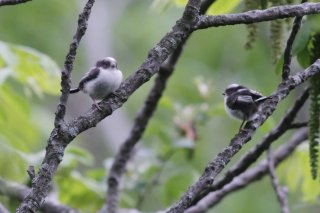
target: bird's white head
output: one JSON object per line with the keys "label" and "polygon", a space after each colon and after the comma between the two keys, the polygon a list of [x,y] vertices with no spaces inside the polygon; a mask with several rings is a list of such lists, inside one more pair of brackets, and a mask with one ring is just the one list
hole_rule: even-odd
{"label": "bird's white head", "polygon": [[117,62],[114,58],[110,57],[107,57],[102,59],[98,61],[97,60],[96,66],[97,68],[108,69],[117,69]]}

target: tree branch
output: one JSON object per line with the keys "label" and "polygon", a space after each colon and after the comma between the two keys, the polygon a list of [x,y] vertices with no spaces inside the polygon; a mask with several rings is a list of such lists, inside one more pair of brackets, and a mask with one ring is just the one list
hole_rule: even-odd
{"label": "tree branch", "polygon": [[288,127],[291,129],[295,129],[303,127],[307,127],[309,123],[310,122],[296,122],[298,123],[293,123]]}
{"label": "tree branch", "polygon": [[[0,194],[4,195],[17,200],[22,201],[25,196],[30,192],[30,188],[27,187],[23,185],[17,183],[6,181],[5,180],[0,178]],[[63,205],[59,204],[55,201],[46,200],[41,207],[40,210],[44,212],[57,213],[62,213],[60,212],[67,213],[75,213],[79,212],[75,210]],[[1,209],[0,212],[2,212]]]}
{"label": "tree branch", "polygon": [[[202,213],[207,211],[211,207],[212,207],[218,203],[226,196],[231,193],[235,191],[243,188],[247,186],[255,181],[259,180],[268,173],[268,165],[266,159],[259,164],[253,168],[246,171],[235,178],[221,189],[217,191],[211,193],[203,199],[196,205],[190,208],[185,211],[187,213]],[[308,131],[307,128],[304,128],[295,133],[289,141],[285,144],[280,146],[275,152],[273,156],[274,164],[276,166],[289,156],[294,151],[297,146],[307,139],[308,135]]]}
{"label": "tree branch", "polygon": [[287,191],[285,187],[281,187],[279,183],[279,181],[276,175],[274,161],[273,163],[273,158],[271,150],[271,148],[269,148],[267,154],[267,159],[268,171],[271,179],[272,185],[275,191],[279,202],[281,207],[281,213],[289,213],[288,201],[287,196]]}
{"label": "tree branch", "polygon": [[[301,24],[301,23],[303,16],[297,16],[294,21],[293,25],[292,30],[288,39],[287,42],[284,53],[284,61],[282,71],[282,80],[286,80],[290,74],[290,67],[292,55],[292,47],[297,34],[299,31]],[[307,0],[302,0],[301,3],[303,3],[307,2]]]}
{"label": "tree branch", "polygon": [[242,13],[234,14],[220,15],[212,16],[204,15],[200,17],[199,22],[195,27],[195,29],[203,29],[211,27],[216,27],[229,25],[244,24],[249,24],[258,22],[271,21],[271,20],[287,18],[291,17],[308,15],[312,14],[316,14],[320,12],[320,3],[303,3],[305,4],[292,5],[272,7],[264,10],[254,10]]}
{"label": "tree branch", "polygon": [[289,77],[288,80],[284,81],[279,85],[277,90],[271,95],[269,100],[266,100],[257,114],[257,117],[252,120],[247,122],[244,129],[237,134],[231,141],[230,145],[223,150],[211,161],[207,165],[204,172],[196,183],[193,184],[175,205],[166,212],[181,212],[190,207],[194,203],[195,199],[211,186],[215,178],[224,168],[228,164],[231,159],[242,147],[245,144],[249,141],[255,132],[257,128],[261,126],[264,122],[273,112],[276,108],[277,104],[282,100],[296,87],[301,84],[306,80],[314,75],[320,71],[320,59],[319,59],[307,69],[294,75]]}
{"label": "tree branch", "polygon": [[41,207],[49,191],[51,182],[54,174],[58,166],[62,159],[66,145],[68,144],[63,143],[71,137],[65,134],[66,130],[64,119],[70,87],[70,75],[73,68],[73,64],[79,43],[87,28],[87,22],[91,12],[91,8],[96,0],[88,0],[82,12],[79,16],[77,30],[70,45],[70,48],[65,60],[64,67],[61,78],[61,91],[60,102],[58,105],[55,115],[54,128],[48,141],[48,144],[46,148],[46,154],[38,173],[36,177],[32,179],[32,189],[25,198],[20,206],[17,210],[17,212],[34,212]]}
{"label": "tree branch", "polygon": [[69,51],[65,57],[64,68],[62,71],[61,80],[61,91],[60,102],[58,105],[55,115],[55,121],[54,123],[56,128],[60,128],[64,119],[65,114],[66,110],[67,101],[69,96],[71,85],[71,77],[70,77],[73,67],[73,65],[77,51],[80,41],[85,33],[87,28],[87,23],[95,0],[88,0],[88,1],[85,6],[82,13],[79,15],[78,22],[78,26],[76,32],[70,45]]}
{"label": "tree branch", "polygon": [[0,6],[10,5],[14,5],[22,3],[25,3],[32,0],[0,0]]}

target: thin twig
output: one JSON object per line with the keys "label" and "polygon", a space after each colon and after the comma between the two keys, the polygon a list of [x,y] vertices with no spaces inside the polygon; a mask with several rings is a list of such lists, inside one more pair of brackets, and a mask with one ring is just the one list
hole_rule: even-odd
{"label": "thin twig", "polygon": [[296,122],[298,123],[293,123],[288,127],[291,129],[295,129],[299,128],[306,127],[308,126],[309,122]]}
{"label": "thin twig", "polygon": [[281,187],[279,183],[279,181],[276,175],[275,168],[274,168],[275,166],[273,160],[274,156],[273,158],[272,154],[270,146],[267,153],[267,157],[268,171],[271,179],[272,185],[275,191],[279,202],[281,207],[281,213],[287,213],[291,212],[289,211],[287,195],[287,190],[285,187]]}
{"label": "thin twig", "polygon": [[62,123],[63,122],[66,110],[66,107],[71,86],[71,73],[73,69],[73,65],[76,55],[79,44],[86,31],[87,27],[87,23],[95,0],[88,0],[88,1],[85,6],[82,13],[79,15],[78,22],[78,26],[76,32],[70,45],[69,51],[65,57],[64,68],[61,73],[61,91],[60,102],[57,107],[57,109],[55,113],[55,119],[54,123],[56,128],[59,128]]}
{"label": "thin twig", "polygon": [[27,171],[28,174],[32,183],[33,179],[34,181],[35,175],[35,170],[33,165],[30,165]]}
{"label": "thin twig", "polygon": [[253,10],[242,13],[235,14],[217,15],[216,16],[206,15],[201,16],[198,23],[195,27],[195,29],[204,29],[212,27],[226,26],[228,25],[247,24],[251,24],[253,23],[269,21],[277,19],[282,19],[292,17],[308,15],[315,14],[319,13],[320,7],[320,3],[303,3],[305,4],[289,5],[273,7],[263,10]]}
{"label": "thin twig", "polygon": [[213,159],[209,162],[199,180],[191,186],[189,188],[176,204],[175,204],[166,212],[174,213],[178,212],[182,212],[186,209],[195,204],[194,201],[204,192],[205,192],[214,181],[216,176],[221,172],[230,161],[232,157],[240,151],[243,145],[250,141],[252,137],[256,131],[265,121],[273,112],[276,108],[278,103],[287,97],[288,94],[295,88],[311,77],[320,72],[320,58],[312,65],[307,69],[294,75],[289,77],[288,80],[284,81],[279,85],[277,90],[270,96],[270,98],[263,103],[254,120],[247,122],[243,130],[238,133],[231,141],[229,146],[224,149]]}
{"label": "thin twig", "polygon": [[10,5],[14,5],[29,2],[27,1],[32,1],[30,0],[0,0],[0,6]]}
{"label": "thin twig", "polygon": [[77,30],[70,45],[70,48],[65,60],[64,66],[64,70],[62,70],[61,83],[61,91],[60,102],[57,107],[55,120],[54,123],[55,128],[54,128],[48,141],[48,144],[46,148],[46,155],[40,167],[38,175],[32,180],[32,188],[19,207],[18,206],[17,212],[34,212],[41,207],[50,189],[50,184],[53,178],[53,176],[59,165],[62,159],[66,145],[63,141],[69,140],[70,136],[65,135],[66,127],[64,121],[65,112],[70,88],[70,76],[79,43],[87,28],[87,22],[91,12],[91,8],[96,0],[88,0],[82,12],[79,16]]}
{"label": "thin twig", "polygon": [[308,89],[305,89],[301,96],[297,99],[292,108],[288,110],[288,111],[283,117],[279,123],[275,128],[271,130],[269,134],[263,138],[261,142],[254,147],[246,154],[233,166],[228,170],[222,178],[218,180],[205,190],[195,199],[193,204],[195,204],[210,192],[220,189],[230,182],[235,177],[242,173],[262,155],[264,151],[268,149],[272,142],[276,141],[279,137],[283,135],[286,131],[290,129],[292,123],[296,117],[298,113],[308,99],[309,95]]}
{"label": "thin twig", "polygon": [[[187,213],[202,213],[206,212],[209,208],[214,206],[220,202],[224,198],[231,193],[235,191],[243,188],[254,182],[259,180],[268,173],[268,165],[266,159],[256,166],[248,170],[236,177],[229,183],[219,190],[211,193],[194,206],[190,208],[185,211]],[[280,146],[275,152],[273,156],[274,164],[276,166],[284,160],[289,156],[290,156],[297,146],[307,139],[308,135],[307,127],[296,132],[291,138],[288,142]]]}
{"label": "thin twig", "polygon": [[[294,21],[293,25],[292,30],[288,39],[287,42],[284,53],[284,61],[282,71],[282,80],[286,80],[290,74],[290,67],[292,56],[292,47],[297,34],[299,31],[301,24],[301,23],[303,16],[297,16]],[[307,0],[302,0],[301,3],[303,3],[307,2]]]}

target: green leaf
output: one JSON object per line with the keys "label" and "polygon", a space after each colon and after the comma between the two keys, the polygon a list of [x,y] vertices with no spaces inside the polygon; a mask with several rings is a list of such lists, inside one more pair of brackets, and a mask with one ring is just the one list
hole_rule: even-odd
{"label": "green leaf", "polygon": [[13,78],[29,89],[30,89],[36,94],[40,96],[44,93],[55,95],[59,94],[60,82],[60,70],[56,63],[46,55],[35,50],[31,48],[23,46],[10,44],[4,42],[0,42],[0,83],[3,83],[5,79],[9,76]]}
{"label": "green leaf", "polygon": [[74,171],[69,174],[58,174],[55,179],[58,186],[58,190],[60,201],[74,208],[82,210],[84,212],[94,212],[100,208],[104,201],[104,196],[105,186],[103,186],[103,182],[98,182],[88,178],[82,176],[80,173]]}
{"label": "green leaf", "polygon": [[261,9],[266,9],[268,5],[268,1],[266,0],[260,0]]}
{"label": "green leaf", "polygon": [[174,0],[175,4],[179,7],[184,7],[186,5],[187,1],[188,0]]}
{"label": "green leaf", "polygon": [[307,23],[303,24],[296,37],[292,47],[292,54],[295,55],[299,54],[302,51],[307,47],[311,37],[311,28],[309,24],[308,25],[308,21]]}
{"label": "green leaf", "polygon": [[208,14],[215,15],[221,14],[225,14],[230,12],[238,6],[240,2],[240,0],[216,0],[209,9],[208,12]]}
{"label": "green leaf", "polygon": [[163,197],[164,201],[165,204],[168,205],[179,198],[181,195],[187,188],[195,179],[191,172],[191,175],[189,170],[180,173],[169,178],[168,179],[164,185],[165,189],[165,196]]}
{"label": "green leaf", "polygon": [[308,49],[308,46],[304,46],[306,47],[298,53],[297,56],[298,63],[299,63],[301,67],[306,68],[310,66],[311,58],[310,53]]}
{"label": "green leaf", "polygon": [[164,95],[165,96],[162,96],[159,102],[159,108],[164,109],[173,110],[174,108],[174,104],[172,100],[168,96]]}
{"label": "green leaf", "polygon": [[317,200],[320,193],[320,187],[318,179],[316,181],[312,179],[310,171],[309,158],[309,143],[302,143],[297,149],[288,159],[281,164],[278,169],[281,179],[285,180],[287,185],[291,191],[298,191],[298,192],[302,191],[302,195],[304,200],[308,202],[314,202]]}
{"label": "green leaf", "polygon": [[284,60],[284,55],[282,55],[279,59],[276,65],[275,73],[278,75],[280,75],[282,72]]}
{"label": "green leaf", "polygon": [[78,166],[78,163],[82,163],[84,165],[88,166],[92,166],[94,159],[92,155],[86,150],[80,147],[72,146],[71,146],[66,149],[65,157],[62,163],[62,166],[66,167],[70,167],[74,168],[74,167]]}
{"label": "green leaf", "polygon": [[154,0],[151,5],[150,7],[151,9],[155,9],[160,12],[163,12],[169,9],[174,3],[172,0]]}
{"label": "green leaf", "polygon": [[6,143],[15,148],[22,151],[29,151],[38,144],[39,132],[34,122],[30,118],[31,111],[29,103],[20,95],[16,94],[16,92],[7,85],[2,85],[0,88],[0,135],[4,138]]}

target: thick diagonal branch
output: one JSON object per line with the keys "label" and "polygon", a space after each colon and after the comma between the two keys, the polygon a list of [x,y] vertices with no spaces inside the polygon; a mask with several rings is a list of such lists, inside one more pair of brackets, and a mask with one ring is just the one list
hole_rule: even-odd
{"label": "thick diagonal branch", "polygon": [[250,24],[254,23],[259,22],[269,21],[277,19],[282,19],[292,17],[308,15],[312,14],[316,14],[320,12],[320,3],[303,3],[305,4],[292,5],[272,7],[268,9],[262,10],[254,10],[242,13],[235,14],[219,15],[213,16],[209,15],[205,15],[201,17],[199,22],[195,28],[198,29],[203,29],[212,27],[216,27],[229,25],[244,24]]}
{"label": "thick diagonal branch", "polygon": [[[222,188],[216,191],[211,193],[203,199],[196,205],[190,208],[185,211],[187,213],[202,213],[206,212],[209,208],[214,206],[218,203],[225,197],[231,193],[235,191],[243,188],[254,182],[259,180],[268,173],[268,168],[267,161],[265,160],[253,168],[250,169],[236,177],[231,182],[227,184]],[[273,156],[274,165],[276,166],[289,156],[294,151],[297,146],[307,139],[308,134],[307,127],[296,132],[289,141],[285,144],[280,146],[275,152]]]}
{"label": "thick diagonal branch", "polygon": [[276,108],[277,104],[282,100],[286,98],[289,93],[295,88],[314,75],[320,71],[320,60],[317,60],[315,63],[305,70],[294,75],[289,77],[289,79],[281,83],[278,88],[270,97],[261,107],[262,108],[257,114],[257,116],[254,120],[246,122],[245,129],[238,133],[231,141],[230,145],[223,150],[211,161],[207,165],[204,172],[196,183],[193,184],[175,205],[166,212],[182,212],[186,209],[190,207],[199,196],[211,186],[215,178],[225,167],[230,161],[233,156],[241,149],[243,145],[250,141],[255,132],[257,128],[261,126],[264,122],[273,112]]}

